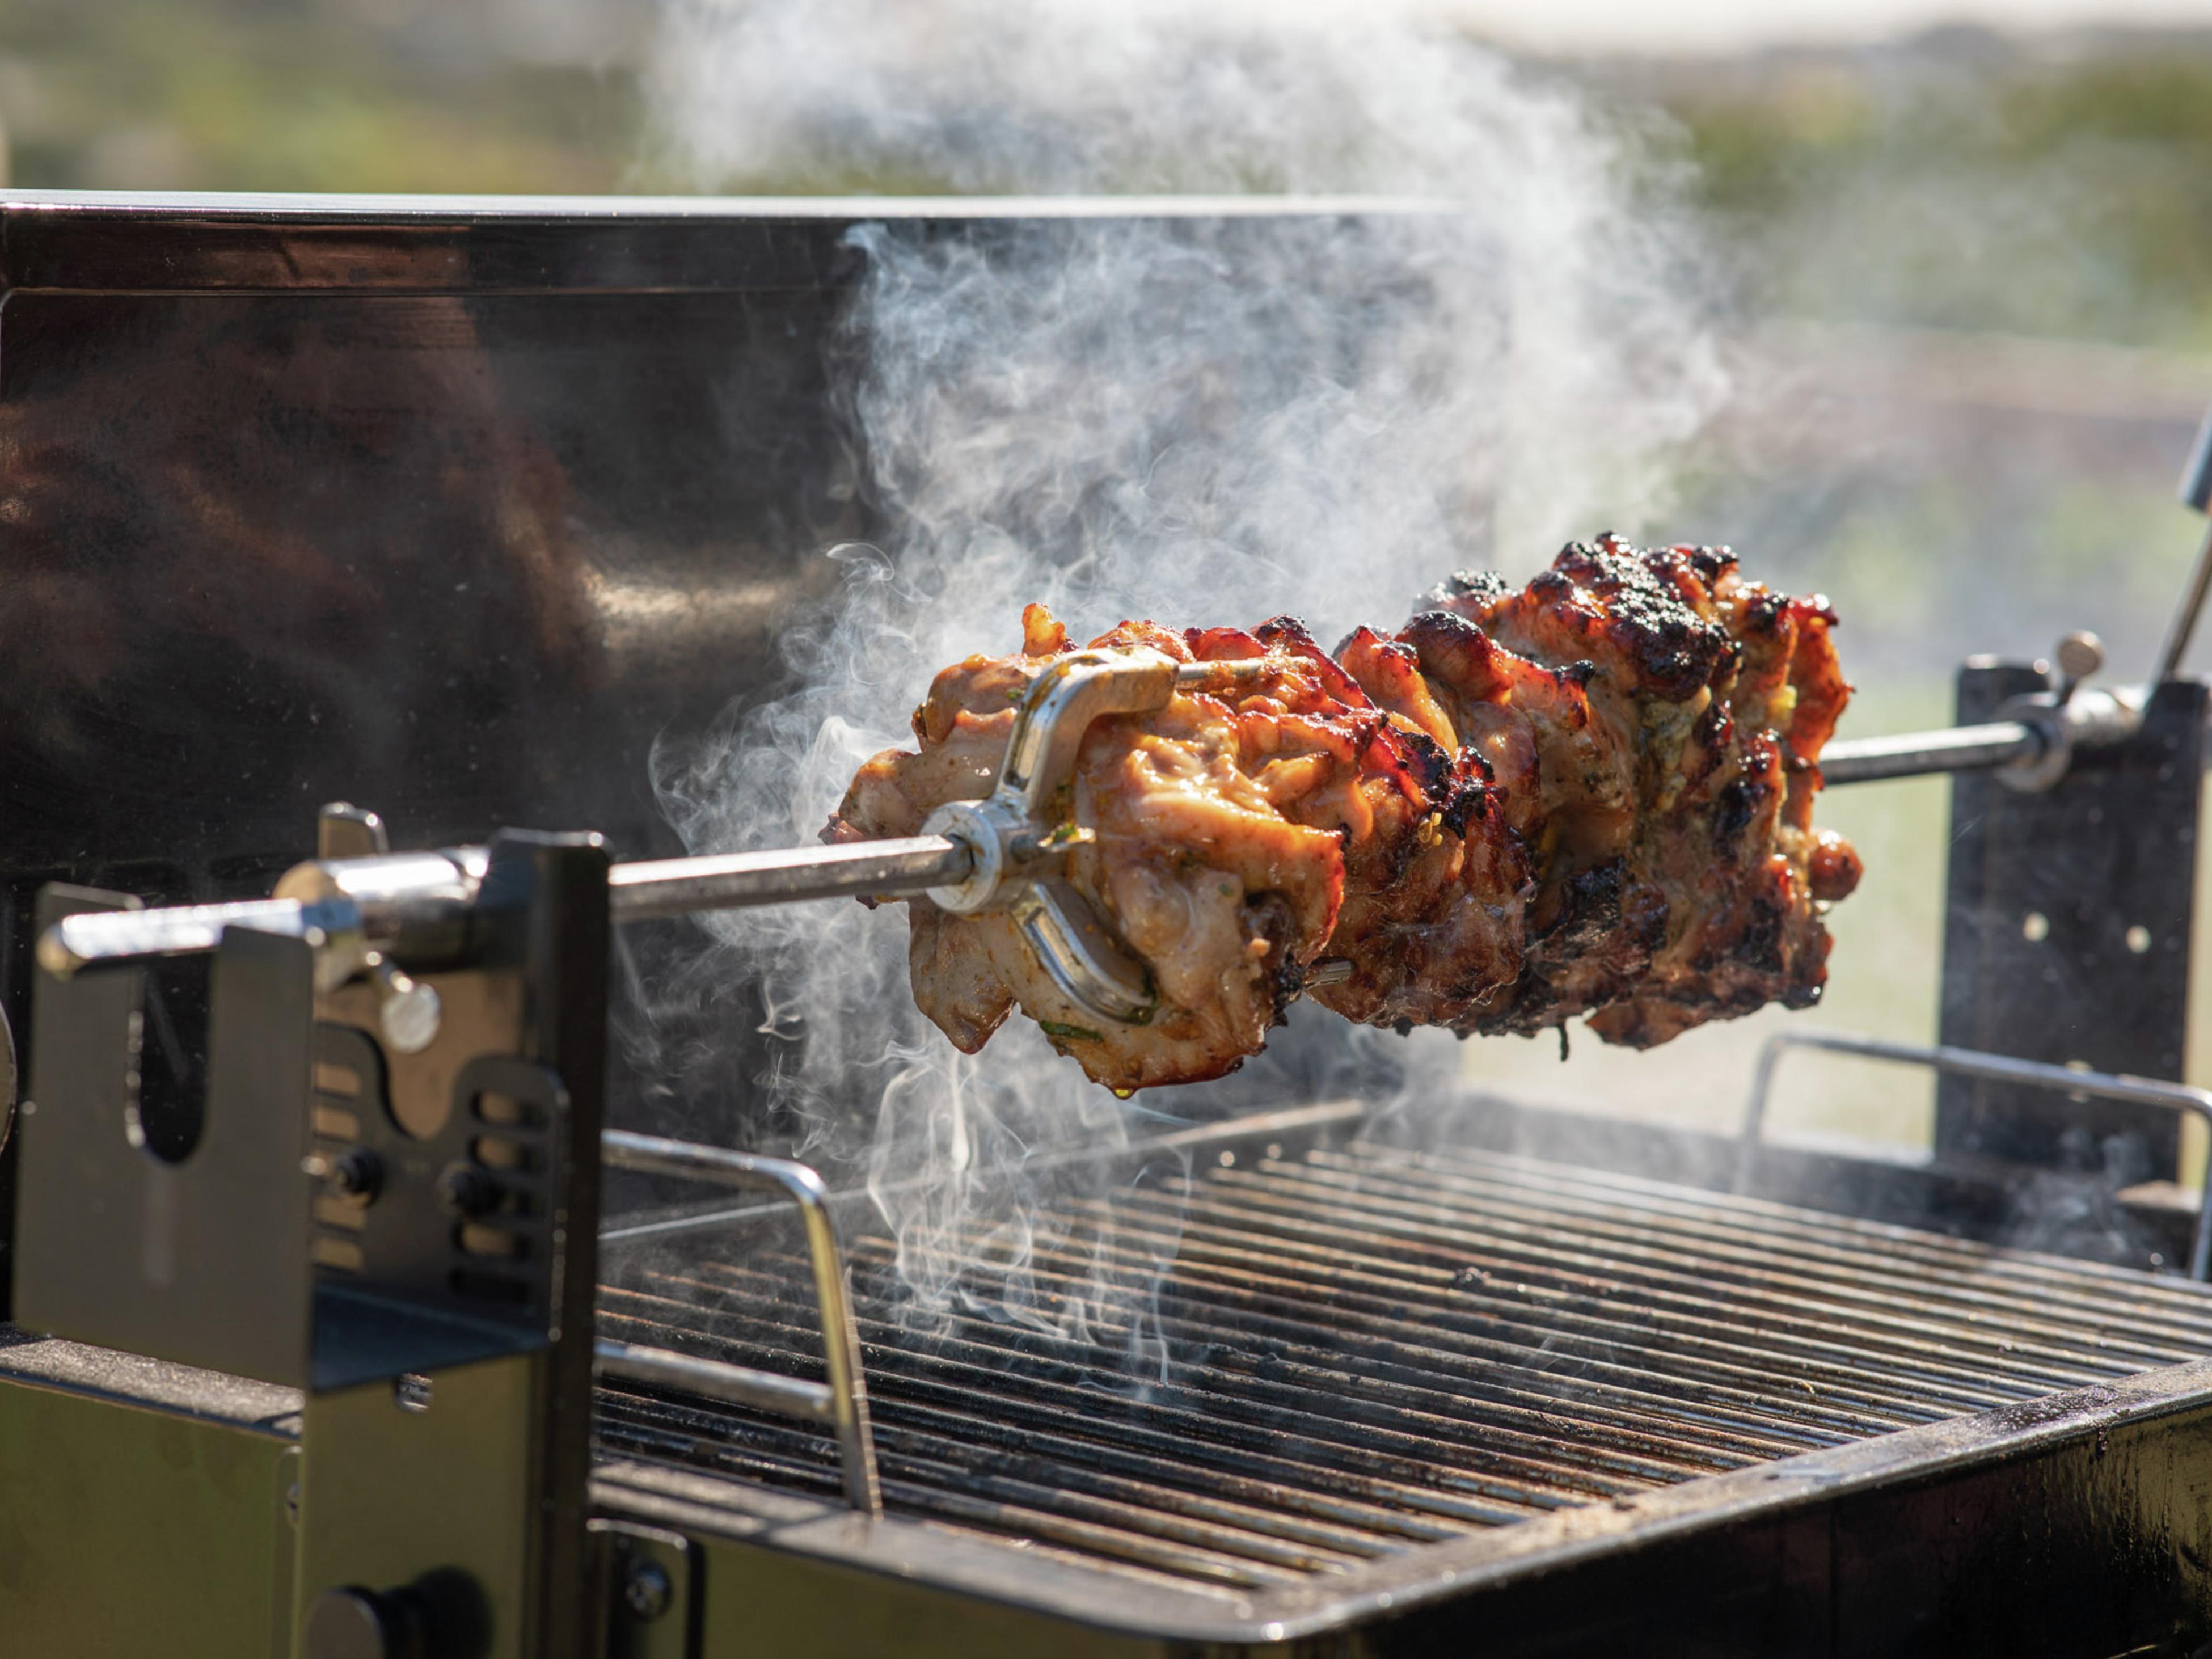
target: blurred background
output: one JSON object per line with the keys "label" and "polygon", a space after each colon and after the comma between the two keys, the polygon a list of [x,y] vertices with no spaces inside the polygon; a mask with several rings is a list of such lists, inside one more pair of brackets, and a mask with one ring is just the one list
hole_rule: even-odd
{"label": "blurred background", "polygon": [[[2130,9],[2037,0],[1954,9],[1908,1],[1651,8],[1581,0],[1542,9],[1470,1],[1424,9],[1422,24],[1492,40],[1537,79],[1574,84],[1638,126],[1654,179],[1688,198],[1727,281],[1725,333],[1736,391],[1724,414],[1683,452],[1668,538],[1733,543],[1765,576],[1834,599],[1846,662],[1863,688],[1847,735],[1943,722],[1954,667],[1970,651],[2037,656],[2071,627],[2100,633],[2117,677],[2142,673],[2180,584],[2198,528],[2172,501],[2172,485],[2212,386],[2212,25],[2202,5]],[[30,188],[475,192],[932,190],[927,175],[702,178],[677,161],[649,117],[653,9],[595,0],[0,0],[0,181]],[[1947,787],[1926,781],[1837,791],[1821,817],[1857,838],[1871,873],[1838,911],[1827,1024],[1932,1040]],[[1480,1079],[1557,1098],[1717,1123],[1733,1114],[1769,1014],[1684,1038],[1684,1064],[1656,1070],[1585,1041],[1563,1066],[1551,1042],[1468,1044],[1466,1064]],[[1781,1133],[1925,1142],[1930,1094],[1923,1079],[1806,1059]],[[2193,1044],[2195,1081],[2212,1082],[2212,1006]]]}

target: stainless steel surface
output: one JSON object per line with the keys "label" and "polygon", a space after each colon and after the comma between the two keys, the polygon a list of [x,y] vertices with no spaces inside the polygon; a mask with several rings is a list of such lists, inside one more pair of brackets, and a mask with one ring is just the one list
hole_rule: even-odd
{"label": "stainless steel surface", "polygon": [[0,1150],[4,1150],[10,1137],[17,1112],[18,1085],[17,1057],[12,1031],[3,1009],[0,1009]]}
{"label": "stainless steel surface", "polygon": [[36,951],[40,968],[63,980],[88,968],[131,965],[168,957],[212,954],[225,927],[234,926],[305,938],[317,922],[297,901],[272,899],[222,904],[89,913],[64,918],[41,934]]}
{"label": "stainless steel surface", "polygon": [[646,1347],[602,1337],[594,1343],[594,1368],[598,1375],[668,1388],[835,1427],[839,1415],[836,1396],[829,1387],[783,1375],[699,1358],[662,1348]]}
{"label": "stainless steel surface", "polygon": [[1830,786],[1974,769],[1986,769],[2040,755],[2045,744],[2034,728],[2016,720],[1884,737],[1839,740],[1830,743],[1821,753],[1820,768],[1824,782]]}
{"label": "stainless steel surface", "polygon": [[1048,830],[1059,819],[1052,813],[1054,794],[1068,781],[1081,743],[1093,720],[1109,715],[1151,711],[1167,704],[1181,676],[1174,659],[1149,650],[1077,652],[1057,659],[1032,682],[1018,711],[990,802],[1006,814],[1010,830]]}
{"label": "stainless steel surface", "polygon": [[[1528,1158],[1449,1146],[1419,1152],[1358,1142],[1344,1149],[1204,1156],[1185,1180],[1060,1206],[1034,1226],[1026,1262],[1009,1261],[1004,1237],[978,1224],[964,1240],[974,1295],[926,1320],[902,1314],[894,1239],[863,1232],[850,1243],[888,1510],[1143,1583],[1248,1595],[1414,1570],[1422,1554],[1592,1506],[1632,1509],[1648,1495],[2134,1374],[2195,1359],[2212,1348],[2212,1294],[2203,1286]],[[609,1333],[746,1364],[797,1370],[808,1358],[802,1261],[734,1231],[675,1255],[611,1252],[599,1317]],[[613,1389],[600,1399],[605,1453],[808,1492],[835,1490],[835,1449],[802,1430],[706,1403]]]}
{"label": "stainless steel surface", "polygon": [[[1784,1053],[1794,1048],[1807,1048],[1927,1067],[1955,1075],[2046,1089],[2081,1097],[2165,1108],[2194,1115],[2212,1128],[2212,1092],[2179,1083],[2098,1072],[1945,1046],[1924,1047],[1847,1033],[1799,1030],[1775,1033],[1761,1048],[1740,1133],[1747,1151],[1761,1139],[1776,1073]],[[2208,1182],[2199,1200],[2188,1269],[2191,1279],[2202,1281],[2212,1277],[2212,1182]]]}
{"label": "stainless steel surface", "polygon": [[[2191,572],[2170,623],[2157,658],[2151,684],[2158,684],[2179,677],[2204,605],[2208,591],[2212,589],[2212,527],[2208,527],[2200,542]],[[2202,502],[2191,501],[2201,511],[2207,510]],[[2212,477],[2212,467],[2207,467],[2204,475]],[[2212,431],[2212,422],[2208,422],[2208,431]]]}
{"label": "stainless steel surface", "polygon": [[974,862],[972,849],[960,842],[932,835],[848,844],[617,865],[610,874],[610,900],[615,921],[625,923],[722,908],[839,897],[906,896],[965,876]]}
{"label": "stainless steel surface", "polygon": [[435,1040],[442,1026],[443,1004],[439,991],[428,983],[416,979],[380,958],[371,965],[377,992],[379,1027],[387,1045],[398,1054],[416,1054],[427,1050]]}
{"label": "stainless steel surface", "polygon": [[2201,423],[2177,491],[2182,504],[2201,514],[2212,514],[2212,412],[2209,412]]}
{"label": "stainless steel surface", "polygon": [[[2151,681],[2154,685],[2178,677],[2212,582],[2212,527],[2208,527],[2161,645]],[[2208,412],[2197,436],[2177,491],[2182,504],[2200,514],[2212,514],[2212,412]]]}
{"label": "stainless steel surface", "polygon": [[2068,689],[2097,673],[2105,662],[2105,649],[2100,637],[2090,630],[2074,630],[2059,639],[2053,655],[2064,687]]}
{"label": "stainless steel surface", "polygon": [[2021,793],[2039,793],[2049,791],[2069,773],[2078,750],[2107,748],[2124,743],[2142,727],[2147,693],[2140,687],[2115,691],[2081,688],[2069,682],[2052,690],[2018,697],[1997,710],[2001,720],[2016,720],[2036,729],[2043,742],[2040,751],[1994,769],[1999,782]]}
{"label": "stainless steel surface", "polygon": [[1024,944],[1064,994],[1083,1008],[1118,1024],[1148,1024],[1159,1002],[1147,968],[1103,923],[1078,891],[1066,881],[1033,875],[1016,891],[1006,907]]}
{"label": "stainless steel surface", "polygon": [[316,857],[323,860],[374,857],[391,852],[387,828],[378,813],[343,801],[325,804],[318,813]]}
{"label": "stainless steel surface", "polygon": [[283,876],[270,899],[149,909],[130,909],[69,917],[42,933],[36,949],[40,966],[61,980],[88,969],[137,965],[166,957],[214,952],[226,927],[238,927],[303,939],[314,948],[318,988],[328,991],[386,963],[424,969],[459,961],[472,944],[473,904],[486,867],[485,848],[475,847],[299,863]]}
{"label": "stainless steel surface", "polygon": [[[932,902],[957,915],[1011,908],[1028,885],[1032,866],[1048,852],[1067,813],[1057,810],[1056,794],[1069,780],[1077,751],[1092,721],[1105,715],[1149,711],[1167,703],[1178,681],[1177,665],[1164,654],[1146,649],[1078,652],[1057,659],[1031,682],[1019,703],[993,791],[983,800],[946,802],[924,823],[924,832],[952,836],[975,849],[974,866],[964,878],[930,890]],[[1083,964],[1059,964],[1079,984],[1085,971]]]}
{"label": "stainless steel surface", "polygon": [[782,1195],[797,1206],[805,1227],[822,1364],[824,1367],[846,1498],[853,1507],[872,1516],[882,1509],[878,1465],[859,1336],[848,1295],[844,1261],[828,1209],[826,1189],[812,1169],[789,1160],[618,1131],[605,1131],[602,1137],[602,1160],[612,1168]]}
{"label": "stainless steel surface", "polygon": [[2015,699],[2002,710],[2004,719],[1948,729],[1832,742],[1823,750],[1820,763],[1824,783],[1836,785],[1929,775],[1989,769],[2015,789],[2045,791],[2066,774],[2078,749],[2107,747],[2125,742],[2142,725],[2144,691],[2137,687],[2114,691],[2078,688],[2070,679],[2063,690]]}

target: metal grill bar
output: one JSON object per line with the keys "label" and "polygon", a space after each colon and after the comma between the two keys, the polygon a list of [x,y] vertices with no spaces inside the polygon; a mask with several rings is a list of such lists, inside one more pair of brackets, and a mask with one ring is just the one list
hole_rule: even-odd
{"label": "metal grill bar", "polygon": [[1280,1239],[1272,1257],[1244,1243],[1218,1243],[1225,1230],[1198,1223],[1182,1229],[1182,1273],[1195,1279],[1212,1276],[1217,1261],[1266,1261],[1304,1273],[1304,1279],[1282,1273],[1289,1285],[1316,1285],[1335,1303],[1355,1294],[1333,1286],[1372,1284],[1379,1293],[1371,1299],[1387,1314],[1416,1304],[1424,1317],[1453,1328],[1471,1321],[1514,1333],[1555,1353],[1591,1352],[1670,1356],[1686,1369],[1713,1355],[1720,1373],[1768,1386],[1802,1389],[1811,1384],[1830,1401],[1863,1404],[1873,1419],[1893,1413],[1899,1422],[1928,1420],[1945,1406],[1977,1410],[2021,1397],[2021,1391],[1960,1387],[1926,1378],[1905,1378],[1899,1387],[1873,1387],[1869,1377],[1890,1378],[1854,1364],[1848,1351],[1832,1361],[1806,1353],[1787,1361],[1744,1340],[1717,1321],[1677,1320],[1665,1324],[1583,1312],[1559,1297],[1532,1311],[1523,1299],[1488,1292],[1488,1278],[1395,1262],[1392,1259]]}
{"label": "metal grill bar", "polygon": [[1531,1285],[1593,1291],[1614,1306],[1640,1302],[1774,1323],[1784,1334],[1823,1336],[1838,1345],[1916,1358],[1929,1364],[1966,1363],[1957,1375],[2017,1376],[2036,1393],[2112,1374],[2103,1367],[2042,1364],[2043,1355],[2019,1356],[2001,1336],[1984,1336],[1971,1319],[1922,1318],[1909,1295],[1896,1313],[1886,1295],[1815,1275],[1722,1272],[1692,1253],[1652,1243],[1624,1245],[1603,1232],[1581,1235],[1510,1218],[1485,1222],[1480,1231],[1454,1226],[1450,1212],[1431,1206],[1375,1204],[1354,1206],[1341,1188],[1240,1189],[1241,1205],[1220,1205],[1221,1212],[1245,1218],[1256,1231],[1274,1227],[1309,1237],[1325,1229],[1303,1219],[1323,1204],[1358,1209],[1364,1226],[1354,1237],[1389,1238],[1415,1248],[1433,1240],[1479,1269]]}
{"label": "metal grill bar", "polygon": [[[2019,1401],[2212,1353],[2212,1291],[2186,1284],[1580,1169],[1450,1146],[1418,1152],[1367,1144],[1202,1166],[1176,1191],[1146,1188],[1058,1206],[1018,1264],[989,1232],[956,1235],[980,1299],[924,1331],[901,1322],[894,1241],[851,1238],[855,1310],[888,1507],[1115,1572],[1232,1593],[1309,1581],[1538,1516]],[[643,1255],[602,1293],[599,1318],[611,1336],[811,1379],[821,1368],[800,1254],[731,1233],[678,1263]],[[602,1438],[611,1449],[818,1493],[835,1491],[835,1449],[817,1429],[619,1382],[602,1397]],[[1029,1297],[1023,1318],[987,1316],[993,1289]],[[1163,1343],[1170,1358],[1133,1370],[1131,1352]]]}
{"label": "metal grill bar", "polygon": [[[1077,1384],[1034,1383],[1025,1390],[1009,1389],[1004,1370],[933,1354],[908,1355],[886,1348],[870,1352],[898,1375],[902,1398],[955,1407],[967,1413],[975,1447],[987,1450],[1019,1449],[1056,1427],[1104,1449],[1142,1447],[1168,1468],[1200,1467],[1235,1476],[1266,1477],[1285,1504],[1333,1513],[1341,1494],[1402,1513],[1397,1525],[1419,1529],[1425,1516],[1481,1525],[1501,1524],[1587,1498],[1618,1495],[1638,1488],[1630,1480],[1599,1476],[1548,1487],[1498,1474],[1455,1473],[1434,1459],[1449,1449],[1412,1435],[1328,1437],[1319,1431],[1303,1439],[1304,1460],[1272,1454],[1276,1431],[1150,1398],[1115,1413],[1103,1436],[1078,1413],[1099,1407],[1095,1393]],[[779,1328],[744,1351],[793,1362],[804,1357],[788,1345],[776,1346]],[[618,1312],[611,1317],[663,1334],[683,1333],[686,1328]],[[1489,1465],[1507,1471],[1527,1468],[1507,1456],[1492,1455]],[[988,1411],[976,1411],[978,1397],[988,1400]]]}
{"label": "metal grill bar", "polygon": [[[1577,1220],[1586,1237],[1625,1264],[1681,1260],[1693,1250],[1702,1276],[1762,1297],[1786,1291],[1802,1305],[1846,1305],[1861,1319],[1882,1325],[1945,1331],[1952,1342],[2065,1366],[2078,1345],[2081,1328],[2051,1320],[2025,1298],[1985,1291],[1977,1285],[1933,1283],[1925,1273],[1893,1272],[1872,1261],[1832,1264],[1850,1273],[1848,1283],[1803,1260],[1794,1261],[1738,1236],[1683,1237],[1681,1231],[1655,1227],[1644,1218],[1615,1220],[1560,1200],[1534,1205],[1498,1194],[1463,1194],[1415,1177],[1316,1170],[1299,1171],[1290,1191],[1341,1205],[1370,1203],[1377,1212],[1376,1225],[1405,1215],[1422,1219],[1480,1212],[1486,1226],[1519,1237],[1539,1234],[1564,1218]],[[2107,1313],[2097,1316],[2094,1334],[2109,1338],[2119,1330]],[[1941,1322],[1948,1315],[1966,1320],[1972,1334],[1952,1334]],[[2148,1345],[2136,1352],[2148,1364],[2168,1356]]]}

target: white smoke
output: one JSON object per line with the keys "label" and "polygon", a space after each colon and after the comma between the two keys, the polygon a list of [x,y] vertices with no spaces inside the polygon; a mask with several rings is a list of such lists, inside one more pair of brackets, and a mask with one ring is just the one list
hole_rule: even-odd
{"label": "white smoke", "polygon": [[[1126,617],[1245,625],[1290,611],[1327,641],[1358,620],[1396,627],[1416,594],[1456,568],[1533,568],[1569,534],[1639,527],[1657,504],[1671,451],[1699,428],[1724,393],[1692,246],[1632,128],[1473,45],[1324,9],[1273,26],[1257,14],[1039,0],[684,0],[667,15],[650,81],[668,143],[709,187],[1389,196],[1386,210],[1170,216],[1151,210],[999,221],[954,234],[890,218],[854,234],[868,264],[851,325],[863,363],[852,411],[888,533],[882,553],[847,551],[838,607],[788,640],[801,690],[740,716],[715,741],[659,758],[670,817],[697,852],[811,842],[871,753],[910,741],[906,718],[939,666],[1018,646],[1021,605],[1042,599],[1085,638]],[[957,1263],[976,1247],[1009,1263],[1079,1248],[1037,1199],[1071,1176],[1054,1154],[1115,1145],[1146,1113],[1182,1111],[1186,1091],[1115,1102],[1016,1018],[976,1058],[962,1057],[918,1015],[908,991],[902,910],[843,905],[720,917],[708,973],[757,981],[785,1058],[764,1087],[815,1158],[863,1166],[900,1243],[902,1271],[924,1310],[981,1294]],[[1060,1302],[991,1279],[1004,1316],[1141,1344],[1143,1290],[1100,1271]],[[1306,1084],[1358,1048],[1347,1027],[1328,1020],[1303,1033]]]}

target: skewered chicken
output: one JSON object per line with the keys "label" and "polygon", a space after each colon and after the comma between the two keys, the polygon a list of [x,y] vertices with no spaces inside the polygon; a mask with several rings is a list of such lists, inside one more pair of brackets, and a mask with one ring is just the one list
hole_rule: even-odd
{"label": "skewered chicken", "polygon": [[[1848,842],[1810,825],[1819,755],[1846,700],[1824,601],[1787,599],[1742,580],[1723,550],[1635,550],[1608,536],[1573,546],[1520,591],[1492,576],[1455,576],[1394,637],[1360,629],[1331,658],[1293,621],[1177,633],[1150,623],[1123,623],[1093,647],[1146,646],[1182,661],[1239,659],[1265,665],[1232,693],[1180,690],[1161,710],[1097,720],[1083,739],[1066,805],[1070,820],[1094,833],[1069,856],[1065,876],[1148,968],[1159,1006],[1146,1024],[1103,1023],[1065,997],[1000,915],[956,915],[913,900],[909,969],[919,1006],[963,1051],[975,1052],[1018,1005],[1095,1079],[1122,1090],[1220,1076],[1257,1051],[1318,961],[1349,964],[1309,994],[1340,1014],[1371,1024],[1527,1034],[1582,1015],[1604,1040],[1649,1047],[1704,1020],[1818,1000],[1829,942],[1819,913],[1856,884],[1860,866]],[[940,673],[913,721],[919,751],[888,750],[864,766],[825,835],[836,841],[915,834],[935,805],[988,793],[1024,688],[1070,642],[1061,624],[1032,605],[1018,656],[970,659]]]}

